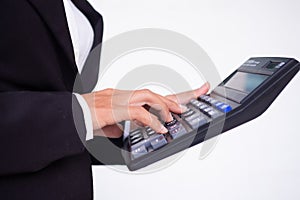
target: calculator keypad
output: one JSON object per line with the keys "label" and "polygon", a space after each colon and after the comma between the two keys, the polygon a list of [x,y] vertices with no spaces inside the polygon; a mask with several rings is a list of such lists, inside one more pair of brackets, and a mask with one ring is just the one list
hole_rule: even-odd
{"label": "calculator keypad", "polygon": [[211,121],[216,119],[231,111],[232,109],[230,105],[219,101],[211,97],[206,95],[202,95],[197,99],[192,99],[187,105],[187,110],[183,113],[177,116],[180,118],[174,117],[173,121],[165,123],[165,127],[170,131],[166,134],[159,134],[149,127],[141,128],[132,131],[129,135],[129,146],[131,151],[131,155],[132,159],[136,159],[151,152],[156,150],[181,137],[187,134],[192,130],[196,130],[200,127],[211,122]]}
{"label": "calculator keypad", "polygon": [[199,99],[200,101],[205,103],[211,106],[212,106],[220,111],[224,113],[227,113],[231,111],[232,109],[232,107],[230,105],[223,102],[221,102],[213,98],[206,95],[203,95],[199,97]]}

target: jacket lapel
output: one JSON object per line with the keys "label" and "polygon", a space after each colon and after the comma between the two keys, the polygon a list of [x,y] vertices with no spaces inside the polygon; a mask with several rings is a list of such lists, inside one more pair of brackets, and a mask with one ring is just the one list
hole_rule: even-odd
{"label": "jacket lapel", "polygon": [[72,1],[81,12],[87,17],[93,28],[94,34],[94,39],[93,48],[97,46],[98,44],[102,42],[103,30],[103,20],[101,15],[96,11],[94,9],[90,4],[90,3],[85,0],[72,0]]}
{"label": "jacket lapel", "polygon": [[78,72],[75,61],[74,53],[70,34],[68,28],[67,20],[65,14],[63,2],[62,0],[49,0],[45,1],[39,0],[28,0],[37,11],[44,21],[62,49],[70,63],[72,67],[74,72]]}
{"label": "jacket lapel", "polygon": [[[55,38],[65,54],[69,62],[73,72],[75,76],[78,75],[78,70],[75,61],[74,49],[73,49],[71,37],[69,32],[68,25],[62,0],[50,0],[46,1],[40,0],[28,0],[36,10],[42,18],[52,34],[54,38]],[[101,46],[102,39],[103,33],[103,20],[101,15],[96,11],[93,8],[86,0],[71,0],[82,13],[87,17],[91,24],[93,28],[94,32],[94,37],[93,50],[88,58],[81,75],[76,77],[78,80],[73,89],[76,89],[76,91],[81,91],[83,87],[86,92],[92,90],[96,83],[98,78]]]}
{"label": "jacket lapel", "polygon": [[72,1],[81,12],[87,17],[91,24],[93,28],[94,34],[94,41],[92,49],[93,49],[90,53],[86,61],[80,76],[82,89],[82,92],[85,93],[89,92],[93,90],[98,80],[99,66],[100,62],[101,46],[103,31],[103,20],[101,15],[96,11],[94,9],[86,0],[72,0]]}

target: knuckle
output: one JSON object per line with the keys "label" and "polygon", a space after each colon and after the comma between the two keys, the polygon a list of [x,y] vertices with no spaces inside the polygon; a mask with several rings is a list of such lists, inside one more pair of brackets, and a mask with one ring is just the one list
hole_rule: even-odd
{"label": "knuckle", "polygon": [[107,94],[110,94],[115,90],[111,88],[107,88],[103,91]]}
{"label": "knuckle", "polygon": [[147,95],[149,95],[153,93],[148,89],[143,89],[139,91],[142,92],[140,93]]}
{"label": "knuckle", "polygon": [[163,102],[161,102],[160,105],[161,109],[165,112],[169,112],[169,108],[167,104]]}
{"label": "knuckle", "polygon": [[151,90],[147,89],[143,89],[143,91],[147,93],[151,93]]}

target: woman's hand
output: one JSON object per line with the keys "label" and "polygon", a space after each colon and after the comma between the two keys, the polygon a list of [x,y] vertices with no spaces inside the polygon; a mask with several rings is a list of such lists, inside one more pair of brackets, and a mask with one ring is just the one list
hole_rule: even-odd
{"label": "woman's hand", "polygon": [[[159,112],[160,118],[164,121],[171,121],[172,117],[170,112],[181,113],[181,108],[179,104],[167,98],[160,95],[154,93],[149,90],[126,91],[122,90],[107,89],[100,91],[83,95],[88,104],[91,111],[93,123],[93,128],[95,131],[96,135],[106,134],[99,132],[108,132],[116,129],[120,129],[117,123],[125,120],[129,120],[136,121],[146,126],[150,126],[154,131],[161,133],[165,133],[168,131],[159,120],[157,116],[147,111],[143,106],[147,105]],[[113,137],[122,136],[117,133],[113,131],[112,135],[107,135],[107,137]],[[102,129],[102,131],[97,130]]]}
{"label": "woman's hand", "polygon": [[209,89],[209,84],[205,84],[200,88],[195,90],[173,95],[169,95],[165,97],[147,90],[125,91],[126,90],[107,89],[100,91],[82,95],[88,103],[92,116],[94,135],[99,136],[104,136],[112,138],[117,138],[121,136],[123,132],[122,127],[117,123],[126,120],[135,121],[145,126],[149,126],[158,133],[165,133],[168,131],[159,120],[157,116],[145,109],[145,106],[149,106],[157,111],[158,111],[160,118],[164,121],[168,122],[173,119],[170,112],[179,113],[184,112],[185,108],[180,104],[185,104],[191,99],[206,93]]}

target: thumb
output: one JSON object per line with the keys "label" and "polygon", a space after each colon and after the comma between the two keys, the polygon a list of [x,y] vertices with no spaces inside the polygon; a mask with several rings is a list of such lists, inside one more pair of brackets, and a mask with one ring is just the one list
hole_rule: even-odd
{"label": "thumb", "polygon": [[202,95],[207,93],[209,91],[210,85],[207,81],[206,83],[199,88],[194,90],[189,91],[167,96],[165,97],[167,98],[178,103],[179,104],[184,104],[188,103],[191,99],[196,98],[197,98]]}

